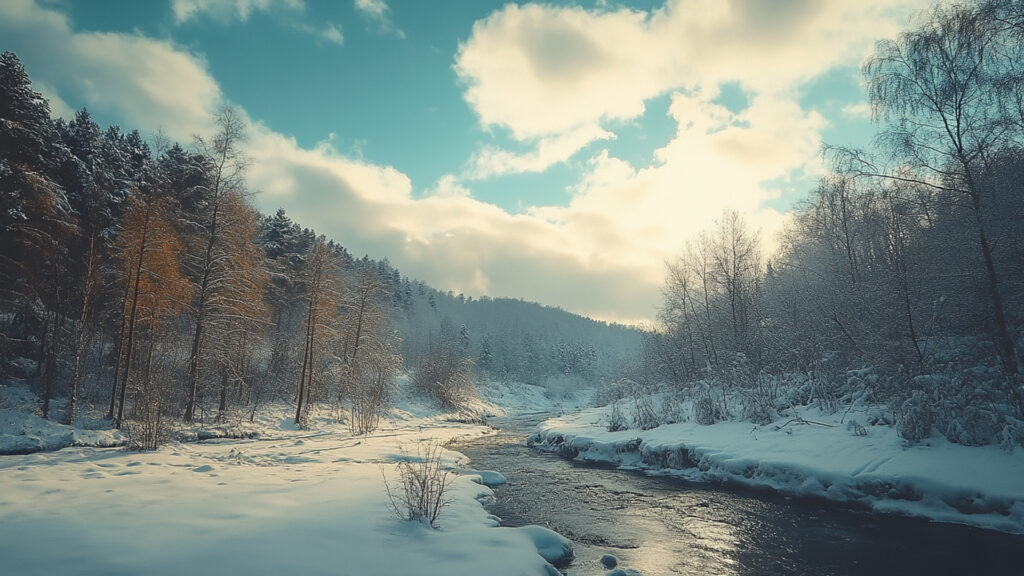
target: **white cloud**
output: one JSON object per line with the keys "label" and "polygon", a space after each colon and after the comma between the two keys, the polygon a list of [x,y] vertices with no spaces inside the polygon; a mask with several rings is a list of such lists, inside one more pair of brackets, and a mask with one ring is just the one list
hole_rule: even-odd
{"label": "white cloud", "polygon": [[354,2],[356,9],[370,17],[378,19],[382,19],[386,17],[389,10],[388,6],[384,0],[356,0]]}
{"label": "white cloud", "polygon": [[33,81],[33,89],[38,92],[48,101],[51,115],[68,120],[74,119],[76,111],[62,99],[54,88],[46,83],[38,81]]}
{"label": "white cloud", "polygon": [[305,0],[171,0],[171,6],[175,24],[180,25],[203,18],[207,18],[224,25],[239,22],[245,23],[255,13],[260,12],[269,14],[274,13],[284,26],[309,35],[319,40],[341,46],[344,42],[341,26],[333,22],[327,22],[322,25],[309,23],[303,16],[306,8]]}
{"label": "white cloud", "polygon": [[209,75],[201,58],[170,42],[133,34],[73,31],[71,22],[61,13],[42,7],[31,0],[0,1],[0,35],[25,63],[30,75],[43,86],[56,102],[63,102],[59,95],[74,94],[93,109],[124,118],[126,125],[150,132],[162,127],[171,138],[188,141],[193,134],[205,132],[210,123],[210,115],[224,100],[219,86]]}
{"label": "white cloud", "polygon": [[841,112],[846,118],[852,118],[867,119],[871,117],[872,112],[870,104],[862,101],[862,102],[851,103],[843,106]]}
{"label": "white cloud", "polygon": [[656,151],[658,164],[640,169],[605,152],[595,156],[569,207],[535,207],[530,214],[558,225],[590,252],[589,259],[605,266],[623,267],[632,265],[642,274],[633,280],[658,286],[663,278],[663,261],[672,258],[695,233],[707,227],[726,209],[739,210],[755,226],[762,229],[770,248],[785,216],[762,205],[775,194],[762,183],[794,172],[813,172],[818,166],[807,159],[816,157],[823,119],[815,113],[807,113],[791,102],[762,96],[755,98],[744,112],[734,115],[721,106],[707,103],[702,97],[676,93],[669,111],[679,127],[676,137],[666,146]]}
{"label": "white cloud", "polygon": [[228,23],[234,20],[245,22],[255,12],[268,12],[273,8],[279,6],[292,12],[302,12],[305,8],[304,0],[171,0],[171,7],[176,23],[181,24],[205,16],[222,23]]}
{"label": "white cloud", "polygon": [[534,150],[524,154],[519,154],[502,149],[488,146],[483,148],[474,154],[464,176],[469,179],[483,179],[510,174],[543,172],[555,164],[567,161],[580,150],[596,140],[615,139],[615,134],[594,125],[579,128],[560,135],[537,139]]}
{"label": "white cloud", "polygon": [[649,13],[622,8],[613,11],[531,4],[510,4],[474,25],[473,32],[457,53],[455,71],[467,85],[464,96],[485,126],[505,126],[518,139],[539,138],[613,120],[629,120],[643,115],[647,100],[675,89],[700,87],[709,92],[723,82],[738,81],[749,91],[783,93],[841,62],[857,64],[879,37],[893,35],[910,6],[924,6],[927,0],[870,0],[852,3],[845,0],[781,0],[775,3],[758,0],[669,0],[663,8]]}
{"label": "white cloud", "polygon": [[438,181],[433,188],[427,191],[427,196],[445,197],[449,198],[456,197],[462,197],[466,198],[471,196],[471,191],[467,188],[459,183],[458,178],[452,174],[444,174]]}
{"label": "white cloud", "polygon": [[354,0],[354,5],[357,11],[365,17],[376,24],[381,32],[389,33],[393,33],[400,38],[404,38],[405,35],[403,31],[395,27],[391,17],[391,10],[389,5],[383,0]]}
{"label": "white cloud", "polygon": [[343,45],[344,39],[340,26],[334,23],[329,22],[321,31],[322,38],[332,43],[339,45]]}
{"label": "white cloud", "polygon": [[[707,227],[726,209],[738,209],[750,223],[762,229],[767,249],[773,247],[786,215],[765,206],[781,192],[770,185],[797,177],[812,178],[821,173],[820,134],[828,122],[818,114],[801,109],[796,98],[800,88],[810,80],[839,65],[858,65],[879,37],[896,34],[909,10],[926,5],[927,0],[874,0],[852,3],[842,0],[785,0],[770,3],[757,0],[669,0],[662,8],[648,12],[623,8],[588,10],[578,6],[510,4],[477,23],[456,56],[455,70],[465,85],[464,97],[485,128],[500,127],[523,143],[549,143],[547,155],[540,144],[532,154],[518,155],[484,146],[472,157],[467,178],[546,169],[602,136],[611,139],[619,123],[643,116],[650,98],[672,93],[670,115],[679,127],[675,139],[656,152],[652,166],[635,166],[604,151],[592,157],[568,207],[534,207],[527,212],[567,233],[588,265],[622,270],[631,265],[635,273],[631,280],[652,287],[662,282],[663,261],[678,253],[688,239]],[[736,115],[714,102],[722,84],[737,81],[749,98],[749,107]],[[572,141],[555,154],[549,144]]]}

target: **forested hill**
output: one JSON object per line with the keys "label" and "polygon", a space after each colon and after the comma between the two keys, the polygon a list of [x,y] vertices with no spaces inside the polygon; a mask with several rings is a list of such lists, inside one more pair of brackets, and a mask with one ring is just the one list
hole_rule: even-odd
{"label": "forested hill", "polygon": [[[496,379],[543,384],[553,377],[578,376],[594,383],[618,376],[624,363],[634,358],[640,346],[641,332],[631,327],[595,320],[557,308],[513,298],[468,297],[461,293],[439,290],[422,281],[405,276],[386,259],[355,258],[342,246],[329,242],[340,264],[339,275],[354,287],[362,270],[372,270],[374,278],[380,282],[381,297],[391,304],[390,320],[401,339],[400,350],[406,366],[411,369],[420,361],[432,343],[443,337],[456,339],[474,363],[478,375]],[[316,240],[316,233],[290,220],[282,209],[272,216],[261,216],[261,234],[257,242],[273,260],[300,261]]]}
{"label": "forested hill", "polygon": [[593,321],[556,309],[510,299],[469,299],[407,278],[385,261],[353,258],[344,247],[290,220],[283,211],[262,216],[252,206],[246,184],[245,121],[229,107],[219,111],[213,136],[183,144],[147,140],[136,130],[99,126],[83,108],[69,121],[51,117],[47,101],[32,88],[30,77],[15,53],[0,54],[0,327],[0,378],[29,380],[39,393],[43,417],[50,417],[51,399],[60,398],[60,418],[70,423],[80,402],[105,410],[119,427],[125,419],[154,423],[171,416],[189,422],[279,398],[296,402],[296,423],[307,424],[310,406],[327,402],[350,409],[354,421],[372,428],[402,369],[412,372],[415,384],[453,407],[473,395],[473,380],[489,377],[542,383],[554,377],[580,384],[608,377],[641,340],[638,331]]}

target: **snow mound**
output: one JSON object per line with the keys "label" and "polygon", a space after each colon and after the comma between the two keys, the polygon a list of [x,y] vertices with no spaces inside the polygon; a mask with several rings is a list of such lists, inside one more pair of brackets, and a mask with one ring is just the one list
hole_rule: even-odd
{"label": "snow mound", "polygon": [[556,566],[567,564],[574,556],[572,541],[551,530],[537,525],[529,525],[512,529],[529,537],[537,548],[538,554],[548,562]]}
{"label": "snow mound", "polygon": [[470,469],[463,472],[463,474],[469,476],[473,481],[488,487],[493,487],[503,485],[507,483],[507,478],[499,472],[487,470],[483,471],[479,471]]}

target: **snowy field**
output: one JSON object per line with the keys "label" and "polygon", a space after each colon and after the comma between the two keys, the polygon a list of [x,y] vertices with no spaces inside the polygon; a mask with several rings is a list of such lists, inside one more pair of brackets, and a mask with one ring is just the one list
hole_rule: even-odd
{"label": "snowy field", "polygon": [[[312,431],[294,430],[285,404],[258,412],[255,439],[214,439],[199,443],[171,443],[154,452],[133,452],[114,447],[74,446],[58,450],[0,457],[0,573],[15,575],[111,575],[248,574],[541,575],[554,573],[541,554],[554,561],[569,545],[544,529],[501,528],[482,506],[493,494],[462,454],[444,450],[444,464],[464,472],[453,482],[452,502],[441,516],[436,531],[421,523],[400,521],[389,509],[382,471],[397,485],[396,463],[404,451],[415,455],[418,446],[488,433],[487,427],[456,422],[421,402],[404,397],[376,434],[357,438],[328,418],[318,418]],[[18,422],[9,408],[0,431],[38,441],[31,433],[44,428],[43,439],[59,432],[62,427],[23,417]],[[519,402],[514,408],[543,408],[546,400],[539,395],[536,402]],[[482,402],[479,409],[500,412],[500,408]],[[91,438],[90,433],[67,430],[63,433]],[[501,481],[497,475],[485,475],[490,482]]]}
{"label": "snowy field", "polygon": [[610,407],[594,408],[541,423],[529,442],[580,461],[604,463],[656,473],[666,473],[700,481],[725,481],[797,495],[866,505],[876,511],[900,513],[1024,534],[1024,449],[1010,453],[995,446],[967,447],[950,443],[941,438],[929,438],[923,444],[907,446],[891,426],[867,426],[861,436],[841,422],[843,414],[827,415],[808,409],[801,418],[829,426],[808,424],[786,418],[762,427],[742,422],[720,422],[709,427],[691,422],[672,423],[649,430],[608,431]]}

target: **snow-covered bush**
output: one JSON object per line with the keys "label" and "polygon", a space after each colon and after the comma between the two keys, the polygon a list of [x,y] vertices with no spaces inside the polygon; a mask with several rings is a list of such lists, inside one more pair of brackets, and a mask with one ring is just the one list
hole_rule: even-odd
{"label": "snow-covered bush", "polygon": [[1011,417],[1007,417],[1000,435],[1000,444],[1001,448],[1009,452],[1013,452],[1017,446],[1024,446],[1024,421]]}
{"label": "snow-covered bush", "polygon": [[620,401],[616,401],[611,404],[611,410],[609,414],[608,430],[614,432],[629,429],[628,421],[620,406]]}
{"label": "snow-covered bush", "polygon": [[709,395],[702,395],[695,400],[693,405],[694,415],[694,419],[698,424],[705,425],[712,425],[721,419],[721,415],[716,404]]}
{"label": "snow-covered bush", "polygon": [[866,428],[862,425],[855,419],[851,419],[847,424],[847,430],[851,432],[854,436],[867,436],[868,434]]}
{"label": "snow-covered bush", "polygon": [[872,406],[867,411],[865,418],[867,424],[873,426],[890,426],[895,423],[895,418],[891,410],[880,406]]}
{"label": "snow-covered bush", "polygon": [[932,428],[936,419],[928,397],[924,392],[918,390],[901,405],[901,414],[897,422],[899,435],[909,442],[916,443],[931,435]]}
{"label": "snow-covered bush", "polygon": [[441,340],[433,345],[424,357],[412,375],[411,381],[415,389],[439,400],[445,409],[460,409],[478,396],[473,380],[472,373],[473,363],[458,346],[457,342],[446,339],[442,336]]}
{"label": "snow-covered bush", "polygon": [[442,466],[443,448],[437,444],[418,447],[416,456],[410,456],[403,446],[401,450],[402,458],[398,465],[400,484],[393,489],[383,471],[385,486],[392,511],[403,520],[424,522],[434,528],[441,512],[452,500],[448,492],[453,473]]}
{"label": "snow-covered bush", "polygon": [[996,443],[1000,441],[1002,429],[999,416],[990,409],[967,405],[952,418],[943,431],[945,436],[952,442],[968,446],[975,445],[984,445]]}
{"label": "snow-covered bush", "polygon": [[661,404],[660,411],[660,419],[663,424],[668,424],[685,421],[689,419],[690,411],[690,403],[682,391],[678,389],[674,389],[664,394]]}
{"label": "snow-covered bush", "polygon": [[642,430],[649,430],[662,425],[655,411],[650,394],[639,394],[634,397],[634,406],[635,410],[633,419],[636,426]]}
{"label": "snow-covered bush", "polygon": [[632,388],[632,381],[627,378],[621,378],[610,380],[603,384],[596,392],[593,399],[594,405],[598,406],[609,405],[630,395]]}

